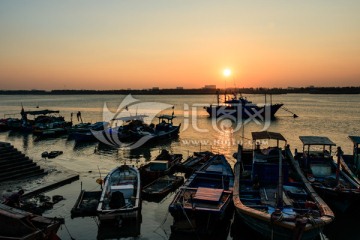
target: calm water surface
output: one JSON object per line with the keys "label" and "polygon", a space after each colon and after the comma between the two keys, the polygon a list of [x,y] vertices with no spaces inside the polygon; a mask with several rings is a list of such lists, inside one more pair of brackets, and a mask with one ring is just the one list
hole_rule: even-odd
{"label": "calm water surface", "polygon": [[[265,130],[273,131],[282,133],[288,141],[292,150],[296,148],[300,150],[302,146],[298,136],[303,135],[319,135],[328,137],[344,150],[346,154],[352,154],[352,145],[347,135],[360,135],[360,95],[330,95],[289,94],[285,95],[274,95],[271,101],[284,103],[286,108],[297,114],[299,118],[293,118],[291,113],[280,109],[275,120],[268,124],[251,121],[246,124],[244,129],[239,129],[238,125],[227,120],[217,121],[211,121],[202,106],[216,102],[216,97],[211,95],[167,96],[132,96],[139,101],[129,107],[128,114],[146,114],[150,116],[158,113],[158,103],[174,104],[175,124],[181,123],[181,130],[179,139],[156,146],[142,147],[134,150],[114,149],[100,149],[95,153],[96,143],[76,145],[74,141],[61,138],[38,141],[30,134],[24,135],[8,132],[0,133],[0,141],[8,141],[36,161],[41,161],[41,155],[42,151],[62,150],[64,154],[52,160],[48,160],[80,173],[80,180],[50,192],[49,196],[57,194],[63,195],[67,200],[57,204],[47,215],[65,217],[67,228],[63,227],[59,232],[62,239],[70,239],[70,235],[76,239],[96,239],[98,228],[94,218],[82,218],[70,219],[70,211],[78,196],[81,186],[87,190],[98,190],[99,186],[94,182],[100,175],[105,176],[108,171],[124,162],[138,166],[156,157],[160,150],[165,148],[174,153],[182,153],[185,158],[194,151],[208,150],[225,155],[231,164],[235,163],[232,154],[236,151],[237,143],[244,142],[244,146],[251,147],[251,132]],[[70,120],[71,114],[81,110],[83,120],[87,122],[103,121],[103,108],[105,102],[114,115],[118,107],[126,96],[122,95],[77,95],[55,96],[47,95],[43,96],[37,95],[22,96],[18,95],[0,95],[0,117],[19,116],[22,104],[26,110],[46,109],[59,110],[66,120]],[[181,239],[184,237],[171,234],[172,218],[167,209],[174,195],[170,194],[161,203],[143,202],[141,233],[139,239]],[[360,221],[350,216],[346,219],[337,219],[333,225],[324,231],[329,239],[360,239],[360,234],[356,229]],[[255,234],[236,220],[231,224],[232,231],[222,239],[254,239]],[[245,95],[255,103],[263,103],[265,98],[261,95]],[[171,114],[173,110],[169,108],[161,112]],[[186,237],[197,239],[195,235]],[[156,119],[147,119],[155,123]],[[73,122],[78,123],[74,116]]]}

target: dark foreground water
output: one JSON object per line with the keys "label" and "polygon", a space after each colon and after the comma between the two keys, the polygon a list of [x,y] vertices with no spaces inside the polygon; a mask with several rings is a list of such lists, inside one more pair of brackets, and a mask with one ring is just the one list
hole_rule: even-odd
{"label": "dark foreground water", "polygon": [[[243,130],[236,124],[226,120],[212,121],[202,107],[207,104],[216,102],[216,96],[132,96],[139,101],[131,100],[121,95],[109,95],[29,96],[0,96],[0,117],[9,114],[19,114],[22,104],[26,110],[45,109],[60,110],[60,114],[69,120],[74,112],[74,124],[78,123],[75,112],[81,111],[83,120],[89,122],[100,121],[111,118],[120,112],[127,115],[146,114],[150,116],[148,122],[162,109],[167,107],[162,113],[171,114],[174,105],[175,124],[181,123],[181,130],[179,139],[153,146],[141,147],[133,150],[117,149],[102,149],[95,143],[76,145],[74,141],[64,137],[39,141],[35,141],[35,137],[31,134],[26,135],[9,132],[0,133],[0,141],[9,142],[34,160],[49,165],[54,163],[80,173],[80,180],[47,193],[49,196],[60,194],[67,199],[56,204],[53,209],[48,211],[45,215],[65,217],[66,225],[59,232],[61,239],[96,239],[99,231],[96,219],[92,218],[81,218],[71,219],[70,212],[79,194],[81,187],[89,191],[99,189],[99,185],[94,181],[101,176],[105,176],[108,171],[124,162],[138,166],[154,158],[164,148],[174,153],[182,153],[185,158],[194,151],[208,150],[225,155],[231,164],[236,163],[231,154],[236,151],[238,143],[244,142],[244,146],[251,147],[251,132],[265,130],[280,132],[287,138],[292,150],[302,148],[298,135],[318,135],[327,136],[339,146],[349,155],[352,151],[352,145],[347,135],[360,135],[360,95],[328,95],[290,94],[273,96],[273,102],[283,102],[288,109],[297,114],[300,118],[292,119],[292,114],[283,110],[279,111],[275,120],[267,124],[254,121],[248,122]],[[186,236],[172,234],[170,228],[173,220],[167,209],[174,195],[172,193],[159,203],[143,201],[141,232],[139,239],[198,239],[197,236]],[[326,236],[331,240],[340,239],[360,239],[360,233],[357,228],[360,222],[355,214],[342,218],[337,218],[333,224],[325,229]],[[217,236],[217,239],[258,239],[257,235],[236,219],[229,223],[229,230],[225,236]],[[64,154],[52,160],[41,160],[41,152],[53,150],[62,150]],[[253,102],[264,102],[264,97],[260,95],[246,95]],[[119,233],[118,238],[131,238],[132,228],[127,228],[125,232]],[[117,111],[118,106],[122,106],[121,111]],[[106,104],[108,111],[104,107],[104,102]],[[130,107],[125,111],[125,105]],[[95,153],[94,148],[99,148]]]}

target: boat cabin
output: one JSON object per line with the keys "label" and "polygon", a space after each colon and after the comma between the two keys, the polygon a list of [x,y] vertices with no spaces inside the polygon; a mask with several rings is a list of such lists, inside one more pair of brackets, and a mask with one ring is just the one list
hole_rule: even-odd
{"label": "boat cabin", "polygon": [[169,161],[167,160],[154,160],[149,163],[149,170],[152,171],[164,171],[168,169],[169,167]]}
{"label": "boat cabin", "polygon": [[[257,181],[261,184],[277,184],[279,179],[279,165],[280,157],[283,158],[282,151],[280,147],[280,141],[284,142],[284,148],[287,142],[285,138],[279,133],[264,131],[260,132],[252,132],[253,146],[253,165],[252,170],[251,177],[253,181]],[[282,170],[284,179],[288,178],[289,167],[287,163],[282,163]],[[261,146],[263,145],[267,145],[267,148]],[[272,144],[276,140],[276,145]]]}
{"label": "boat cabin", "polygon": [[299,137],[303,144],[303,155],[300,161],[300,167],[310,170],[311,174],[315,177],[321,177],[330,175],[333,171],[333,165],[332,163],[333,159],[331,155],[332,147],[337,145],[327,137],[317,136],[301,136]]}

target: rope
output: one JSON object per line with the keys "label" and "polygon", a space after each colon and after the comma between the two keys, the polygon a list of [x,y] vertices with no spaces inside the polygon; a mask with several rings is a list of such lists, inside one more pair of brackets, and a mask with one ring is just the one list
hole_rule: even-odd
{"label": "rope", "polygon": [[73,238],[65,223],[64,221],[63,226],[64,224],[65,228],[71,239],[71,240],[75,240],[74,236]]}

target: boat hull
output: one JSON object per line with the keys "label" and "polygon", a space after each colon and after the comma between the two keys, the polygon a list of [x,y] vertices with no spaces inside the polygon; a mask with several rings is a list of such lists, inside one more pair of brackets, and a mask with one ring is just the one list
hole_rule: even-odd
{"label": "boat hull", "polygon": [[258,106],[253,107],[255,106],[248,107],[245,105],[231,105],[233,106],[209,105],[211,106],[205,108],[209,115],[213,118],[221,118],[226,117],[238,119],[244,119],[255,118],[263,120],[265,120],[268,118],[274,118],[276,113],[283,105],[284,104],[274,104],[272,105],[267,105],[258,107]]}
{"label": "boat hull", "polygon": [[100,222],[105,221],[112,220],[121,221],[119,220],[134,219],[139,220],[141,215],[141,193],[140,174],[137,168],[125,165],[123,165],[114,169],[106,176],[97,211],[98,218]]}
{"label": "boat hull", "polygon": [[[245,224],[253,230],[257,232],[266,239],[281,240],[296,239],[298,238],[294,238],[301,228],[299,228],[298,232],[292,228],[287,228],[278,224],[275,224],[270,221],[265,221],[264,219],[253,217],[244,212],[237,208],[236,209],[236,214],[242,221]],[[303,240],[311,240],[316,239],[319,235],[321,229],[314,229],[302,233],[301,238]]]}
{"label": "boat hull", "polygon": [[215,155],[196,172],[190,176],[175,196],[169,207],[169,211],[175,220],[171,230],[178,231],[195,231],[199,232],[210,233],[217,228],[218,225],[231,218],[233,214],[233,206],[232,197],[234,181],[234,176],[231,167],[223,155]]}

